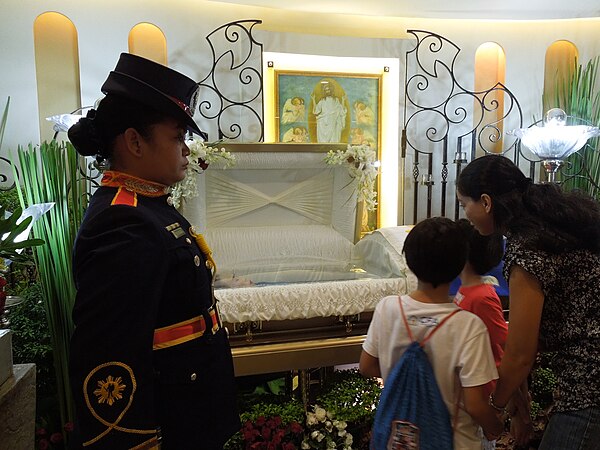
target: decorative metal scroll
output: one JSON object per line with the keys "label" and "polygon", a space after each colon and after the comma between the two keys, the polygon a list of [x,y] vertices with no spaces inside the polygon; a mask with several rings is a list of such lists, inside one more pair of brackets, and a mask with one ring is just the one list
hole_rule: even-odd
{"label": "decorative metal scroll", "polygon": [[[427,218],[433,214],[447,216],[449,202],[454,205],[454,217],[458,219],[459,211],[453,187],[449,182],[458,177],[462,166],[480,154],[489,153],[507,154],[512,151],[516,163],[519,158],[516,138],[502,139],[505,124],[513,129],[522,127],[522,110],[516,98],[501,82],[484,91],[472,91],[464,88],[458,80],[456,62],[461,49],[446,38],[431,32],[418,30],[407,30],[417,38],[416,47],[406,53],[404,128],[402,132],[402,158],[406,157],[408,151],[415,154],[412,164],[413,194],[413,224],[418,221],[420,202],[425,201]],[[439,189],[434,188],[439,180]]]}
{"label": "decorative metal scroll", "polygon": [[[256,40],[252,33],[255,25],[262,23],[262,20],[244,20],[227,23],[216,29],[206,37],[211,49],[213,61],[211,71],[199,84],[200,88],[198,109],[201,115],[212,123],[216,123],[218,138],[241,142],[261,142],[264,138],[262,71],[262,57],[263,45]],[[209,139],[214,139],[209,129]]]}
{"label": "decorative metal scroll", "polygon": [[0,191],[8,191],[15,187],[16,183],[10,174],[12,174],[14,169],[12,164],[10,160],[4,157],[0,156]]}

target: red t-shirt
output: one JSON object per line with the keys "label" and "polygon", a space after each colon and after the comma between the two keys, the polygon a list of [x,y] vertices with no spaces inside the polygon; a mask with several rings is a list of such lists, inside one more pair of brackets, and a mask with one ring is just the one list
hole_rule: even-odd
{"label": "red t-shirt", "polygon": [[499,366],[503,355],[508,329],[504,316],[501,302],[492,284],[481,284],[476,286],[460,287],[455,297],[455,303],[462,309],[472,312],[482,319],[488,330],[493,354],[496,366]]}

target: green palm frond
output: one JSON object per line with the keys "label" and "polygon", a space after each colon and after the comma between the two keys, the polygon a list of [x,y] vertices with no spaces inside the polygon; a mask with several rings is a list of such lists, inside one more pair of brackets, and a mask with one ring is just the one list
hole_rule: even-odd
{"label": "green palm frond", "polygon": [[[45,244],[34,247],[33,251],[44,294],[45,308],[52,340],[54,363],[56,374],[58,395],[62,424],[73,420],[73,407],[68,372],[70,338],[73,331],[73,325],[71,316],[76,292],[72,275],[72,264],[71,253],[76,234],[82,219],[86,200],[86,184],[80,180],[80,158],[71,144],[67,142],[60,143],[54,141],[42,143],[40,146],[18,147],[17,152],[22,175],[18,177],[23,189],[19,192],[21,205],[25,207],[40,203],[54,203],[54,207],[33,224],[32,233],[35,239],[43,240]],[[18,174],[14,171],[15,179]]]}

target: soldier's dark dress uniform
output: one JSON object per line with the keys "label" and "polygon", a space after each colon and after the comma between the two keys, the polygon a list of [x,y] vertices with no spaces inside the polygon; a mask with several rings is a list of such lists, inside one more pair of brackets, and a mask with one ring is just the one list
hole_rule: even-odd
{"label": "soldier's dark dress uniform", "polygon": [[200,249],[190,230],[190,224],[172,205],[164,186],[117,172],[106,172],[100,188],[94,193],[77,237],[74,249],[74,276],[78,291],[73,316],[76,328],[72,340],[70,373],[78,417],[75,434],[76,447],[109,449],[113,450],[157,448],[157,436],[162,435],[162,450],[217,449],[241,426],[235,405],[233,364],[227,337],[219,322],[213,303],[211,261]]}

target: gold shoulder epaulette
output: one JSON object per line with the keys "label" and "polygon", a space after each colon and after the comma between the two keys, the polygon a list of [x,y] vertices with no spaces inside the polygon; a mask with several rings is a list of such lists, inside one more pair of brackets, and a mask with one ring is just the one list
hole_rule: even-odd
{"label": "gold shoulder epaulette", "polygon": [[125,205],[135,207],[137,207],[137,193],[131,191],[123,187],[119,187],[110,205]]}

